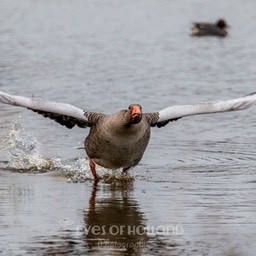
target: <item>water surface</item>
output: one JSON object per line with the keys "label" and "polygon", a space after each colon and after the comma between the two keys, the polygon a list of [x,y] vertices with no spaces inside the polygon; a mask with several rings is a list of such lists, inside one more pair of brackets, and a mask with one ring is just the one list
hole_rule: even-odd
{"label": "water surface", "polygon": [[[254,255],[256,231],[255,138],[255,109],[240,112],[185,118],[170,124],[164,128],[152,130],[152,139],[141,163],[131,171],[128,179],[122,179],[117,172],[94,188],[85,154],[81,148],[88,129],[75,128],[70,130],[25,109],[1,105],[0,112],[0,227],[0,254],[5,255],[100,255],[223,255]],[[256,1],[227,0],[223,2],[195,0],[191,1],[152,0],[132,1],[64,1],[2,0],[0,22],[0,90],[11,93],[71,103],[83,109],[111,113],[127,107],[131,103],[141,103],[145,112],[156,111],[171,105],[239,97],[254,91],[256,78],[255,21]],[[190,29],[193,21],[213,21],[223,16],[231,26],[229,36],[225,38],[194,38],[190,36]],[[100,168],[99,173],[104,176],[112,173]]]}

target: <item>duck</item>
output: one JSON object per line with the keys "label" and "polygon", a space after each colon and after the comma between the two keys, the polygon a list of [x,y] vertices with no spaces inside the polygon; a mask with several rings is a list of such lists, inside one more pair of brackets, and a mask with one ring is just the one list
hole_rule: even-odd
{"label": "duck", "polygon": [[215,24],[209,23],[205,23],[197,22],[193,23],[194,25],[194,27],[192,29],[192,35],[195,36],[215,36],[224,37],[228,35],[227,27],[228,28],[229,27],[224,19],[218,19]]}
{"label": "duck", "polygon": [[2,103],[26,108],[41,115],[46,118],[50,118],[61,125],[70,129],[74,127],[85,128],[89,128],[89,132],[84,142],[84,148],[89,160],[89,166],[95,182],[98,182],[100,178],[97,174],[96,169],[96,165],[113,170],[121,169],[124,174],[131,168],[139,164],[148,145],[151,135],[151,128],[157,127],[158,128],[164,127],[171,122],[190,116],[218,113],[230,111],[236,111],[248,109],[256,104],[256,92],[247,95],[239,98],[227,100],[202,102],[190,104],[171,106],[155,112],[143,112],[141,104],[130,104],[128,107],[113,114],[109,114],[84,110],[73,105],[65,103],[50,101],[39,98],[30,98],[17,95],[13,95],[0,91],[0,102]]}

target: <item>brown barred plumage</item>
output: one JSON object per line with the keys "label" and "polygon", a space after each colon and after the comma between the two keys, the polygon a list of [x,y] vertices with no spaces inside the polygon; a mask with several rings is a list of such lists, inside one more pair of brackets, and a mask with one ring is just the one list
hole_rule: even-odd
{"label": "brown barred plumage", "polygon": [[48,112],[39,110],[31,109],[29,110],[31,110],[45,117],[45,118],[49,118],[66,127],[70,129],[71,129],[76,125],[81,128],[91,127],[91,123],[89,122],[83,121],[85,120],[80,120],[76,118],[70,116],[57,114],[55,113]]}

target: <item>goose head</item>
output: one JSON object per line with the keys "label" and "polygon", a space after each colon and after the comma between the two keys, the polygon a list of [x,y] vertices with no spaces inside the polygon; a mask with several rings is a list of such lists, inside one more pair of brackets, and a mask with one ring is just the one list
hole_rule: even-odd
{"label": "goose head", "polygon": [[142,118],[142,107],[138,104],[132,104],[130,105],[129,105],[128,109],[125,113],[126,124],[127,123],[129,125],[137,124],[140,123],[140,122]]}

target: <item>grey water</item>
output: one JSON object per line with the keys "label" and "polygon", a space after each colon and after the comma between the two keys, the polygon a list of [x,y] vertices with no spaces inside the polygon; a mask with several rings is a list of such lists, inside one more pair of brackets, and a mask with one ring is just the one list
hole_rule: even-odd
{"label": "grey water", "polygon": [[[165,127],[152,129],[152,138],[141,163],[130,172],[128,179],[121,179],[118,174],[99,168],[100,174],[110,173],[114,178],[107,178],[94,187],[85,154],[81,148],[89,129],[74,128],[70,130],[25,109],[4,105],[0,105],[0,255],[183,255],[234,255],[251,256],[256,254],[256,186],[255,109],[237,112],[184,118]],[[82,0],[70,1],[0,0],[0,90],[8,93],[69,103],[83,109],[111,113],[127,107],[131,103],[141,103],[144,112],[158,111],[168,106],[213,100],[223,100],[242,96],[256,90],[256,36],[255,1],[229,0],[224,1],[196,0],[187,1],[159,0],[94,1]],[[228,38],[194,38],[189,35],[193,21],[215,21],[222,16],[230,26]]]}

